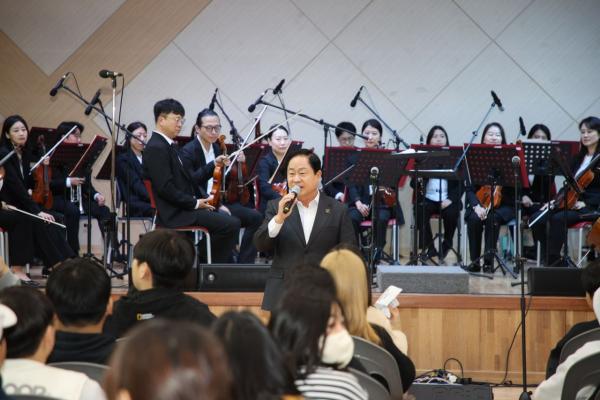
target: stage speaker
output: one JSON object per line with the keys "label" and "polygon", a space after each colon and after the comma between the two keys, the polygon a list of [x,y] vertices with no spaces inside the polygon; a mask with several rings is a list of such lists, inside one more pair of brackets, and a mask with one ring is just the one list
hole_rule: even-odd
{"label": "stage speaker", "polygon": [[493,398],[492,389],[490,385],[478,385],[472,384],[468,385],[454,384],[432,384],[434,383],[423,384],[413,383],[409,389],[408,392],[418,399],[437,400],[466,400],[470,399],[485,400],[492,400]]}
{"label": "stage speaker", "polygon": [[528,287],[531,295],[540,296],[562,296],[585,297],[585,291],[581,282],[581,269],[577,268],[553,267],[531,267],[528,271]]}
{"label": "stage speaker", "polygon": [[263,292],[270,268],[269,264],[201,264],[199,269],[198,290],[203,291],[234,292]]}

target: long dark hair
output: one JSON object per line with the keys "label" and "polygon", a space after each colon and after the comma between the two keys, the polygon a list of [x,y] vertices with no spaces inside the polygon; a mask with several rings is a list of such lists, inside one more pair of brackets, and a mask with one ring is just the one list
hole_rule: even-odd
{"label": "long dark hair", "polygon": [[24,124],[29,134],[29,128],[27,123],[24,118],[19,115],[11,115],[5,119],[2,128],[2,134],[0,140],[0,146],[5,147],[12,149],[12,144],[10,140],[7,136],[9,133],[10,129],[15,123],[20,122]]}
{"label": "long dark hair", "polygon": [[[600,118],[592,116],[590,116],[580,121],[579,126],[580,131],[584,124],[588,129],[596,131],[600,136]],[[582,144],[579,152],[576,159],[576,165],[580,165],[582,161],[587,154],[587,148]],[[600,153],[600,141],[596,147],[595,151],[594,156]]]}
{"label": "long dark hair", "polygon": [[481,143],[484,143],[485,136],[489,128],[495,126],[499,129],[501,134],[502,140],[501,144],[507,144],[506,139],[505,132],[503,127],[500,123],[496,122],[492,122],[488,124],[487,124],[483,130],[483,133],[481,137]]}
{"label": "long dark hair", "polygon": [[549,129],[546,125],[542,124],[536,124],[531,127],[527,136],[528,139],[531,139],[536,131],[540,130],[544,132],[547,138],[547,140],[551,140],[551,133]]}
{"label": "long dark hair", "polygon": [[442,126],[438,125],[433,125],[435,126],[432,126],[427,135],[426,142],[427,145],[429,145],[436,130],[440,130],[445,133],[446,141],[445,147],[450,145],[448,135],[446,131]]}

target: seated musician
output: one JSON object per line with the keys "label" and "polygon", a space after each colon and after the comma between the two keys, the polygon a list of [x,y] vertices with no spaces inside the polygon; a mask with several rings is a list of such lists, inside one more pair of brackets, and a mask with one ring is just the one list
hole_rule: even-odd
{"label": "seated musician", "polygon": [[[461,200],[462,194],[458,180],[451,180],[432,178],[430,179],[424,179],[417,193],[416,202],[417,208],[416,213],[417,228],[419,232],[419,247],[422,249],[427,249],[427,258],[439,256],[441,260],[445,258],[452,246],[453,239],[462,206]],[[439,214],[443,220],[444,228],[444,237],[440,254],[436,251],[431,229],[430,220],[432,214]],[[426,142],[427,145],[441,146],[449,146],[449,139],[445,129],[441,126],[435,125],[428,131]],[[414,186],[411,181],[411,186]]]}
{"label": "seated musician", "polygon": [[214,212],[214,207],[209,204],[209,197],[194,180],[190,173],[184,166],[176,144],[174,140],[182,129],[184,122],[185,111],[181,103],[173,99],[164,99],[154,104],[154,112],[156,128],[146,146],[143,155],[143,163],[145,175],[152,183],[152,190],[157,208],[157,224],[164,227],[173,228],[198,225],[207,228],[211,236],[212,254],[212,261],[218,263],[226,263],[230,261],[232,251],[238,240],[240,223],[238,219],[223,213]]}
{"label": "seated musician", "polygon": [[269,133],[266,137],[271,150],[258,161],[257,168],[259,195],[260,202],[259,205],[259,211],[264,215],[267,204],[270,200],[277,199],[287,192],[283,185],[285,184],[285,178],[281,170],[280,165],[286,154],[287,150],[291,143],[288,130],[285,127],[281,126],[273,131],[276,125],[269,128]]}
{"label": "seated musician", "polygon": [[[106,222],[110,217],[110,210],[105,204],[105,197],[95,189],[91,183],[86,181],[85,177],[67,177],[70,172],[65,164],[56,163],[56,159],[51,163],[57,166],[52,168],[52,177],[50,185],[54,199],[52,210],[64,214],[67,228],[67,236],[69,244],[75,253],[78,254],[80,249],[79,240],[79,226],[81,210],[87,214],[88,206],[88,191],[91,190],[92,199],[91,206],[91,215],[97,219],[100,230],[104,235]],[[61,137],[67,133],[74,127],[77,127],[62,143],[78,144],[81,143],[81,137],[84,127],[81,123],[72,121],[66,121],[60,123],[57,129],[57,134]],[[80,186],[80,191],[76,188]]]}
{"label": "seated musician", "polygon": [[[215,168],[215,164],[221,165],[223,174],[229,162],[223,154],[218,142],[221,126],[219,117],[213,110],[205,109],[199,112],[193,130],[196,135],[196,140],[193,139],[185,145],[181,151],[182,159],[186,168],[191,171],[196,183],[202,186],[206,193],[211,193],[213,185],[213,175]],[[262,214],[253,208],[253,203],[249,198],[245,205],[237,201],[231,201],[225,196],[221,201],[219,211],[236,218],[240,221],[241,227],[245,228],[240,246],[238,262],[246,264],[255,262],[257,252],[253,242],[253,236],[262,223]],[[225,183],[225,190],[228,190],[229,185],[238,185],[237,180],[233,181],[229,179],[231,175],[226,176],[222,175],[222,179]],[[242,152],[238,157],[238,161],[246,161]],[[244,177],[245,182],[248,177]]]}
{"label": "seated musician", "polygon": [[[555,203],[551,212],[535,224],[533,228],[542,245],[542,254],[545,254],[546,245],[548,245],[548,259],[545,266],[565,266],[564,260],[560,259],[561,251],[566,239],[565,222],[567,226],[583,221],[594,221],[597,217],[593,213],[598,210],[600,203],[600,174],[595,173],[592,181],[583,189],[585,190],[571,207],[567,204],[568,209],[565,213],[564,208]],[[581,150],[571,165],[571,171],[578,179],[597,164],[596,159],[600,153],[600,148],[598,144],[600,136],[600,118],[591,116],[582,120],[579,125],[581,136]],[[550,235],[546,239],[545,230],[545,218],[550,218]]]}
{"label": "seated musician", "polygon": [[[29,236],[22,236],[23,242],[19,243],[20,250],[15,253],[24,252],[22,261],[30,261],[35,254],[26,254],[32,251],[31,244],[32,242],[34,251],[42,260],[46,269],[50,268],[62,261],[75,255],[69,246],[65,238],[65,231],[56,225],[42,222],[45,220],[55,222],[55,217],[33,201],[31,194],[34,182],[29,170],[32,159],[30,154],[25,150],[29,131],[26,121],[20,115],[14,115],[6,118],[2,127],[2,135],[0,139],[0,159],[14,149],[16,153],[4,164],[5,170],[4,182],[0,195],[2,201],[19,209],[38,216],[41,219],[31,217],[33,242]],[[15,268],[14,272],[22,281],[31,281],[22,270]],[[28,240],[30,244],[24,243]]]}
{"label": "seated musician", "polygon": [[[350,122],[344,121],[338,124],[335,130],[335,133],[339,146],[344,147],[350,147],[354,145],[355,136],[346,131],[348,131],[356,133],[356,128],[354,124]],[[344,202],[344,197],[346,188],[344,183],[335,181],[324,187],[324,192],[329,196],[341,202]]]}
{"label": "seated musician", "polygon": [[[529,188],[522,188],[523,194],[521,201],[522,207],[522,215],[526,217],[530,217],[540,209],[542,205],[546,203],[552,199],[556,193],[556,188],[554,179],[550,180],[550,176],[544,175],[543,176],[531,174],[529,177]],[[551,140],[551,133],[548,127],[543,124],[536,124],[531,127],[527,136],[528,139],[546,141]],[[537,259],[537,249],[535,244],[542,239],[538,237],[539,230],[532,230],[534,242],[534,246],[524,246],[523,251],[524,255],[528,258]],[[549,160],[539,160],[541,164],[538,166],[543,170],[549,166]],[[541,254],[545,256],[545,250]]]}
{"label": "seated musician", "polygon": [[147,136],[147,128],[144,123],[137,121],[129,124],[126,129],[135,137],[126,137],[129,149],[117,157],[116,168],[116,172],[121,195],[123,199],[129,208],[129,215],[132,217],[152,217],[155,210],[151,207],[150,198],[143,181],[144,180],[142,160],[142,153],[144,149]]}
{"label": "seated musician", "polygon": [[[360,225],[362,221],[371,220],[371,203],[372,199],[371,186],[367,182],[363,185],[348,185],[348,212],[353,224],[356,235],[360,235]],[[381,196],[378,200],[377,215],[377,225],[374,227],[376,254],[375,260],[379,260],[386,242],[386,233],[388,221],[393,217],[394,210],[385,204]],[[364,143],[366,149],[376,149],[381,147],[382,133],[382,126],[380,122],[374,119],[370,119],[363,124],[361,132],[367,138]],[[402,215],[400,207],[396,200],[397,210],[397,218]],[[389,188],[389,192],[395,192],[396,188]]]}
{"label": "seated musician", "polygon": [[[510,187],[496,188],[496,190],[501,190],[501,203],[494,209],[493,218],[490,208],[486,204],[482,204],[476,193],[483,193],[479,190],[485,190],[485,185],[474,185],[466,181],[466,205],[465,220],[467,224],[467,231],[469,242],[470,257],[472,264],[468,270],[472,272],[477,272],[481,270],[480,259],[482,234],[485,229],[484,258],[484,272],[491,272],[494,259],[491,250],[496,248],[500,227],[515,218],[514,201],[514,188]],[[484,127],[481,143],[492,145],[506,144],[504,128],[498,122],[492,122]],[[494,224],[492,227],[492,219]]]}

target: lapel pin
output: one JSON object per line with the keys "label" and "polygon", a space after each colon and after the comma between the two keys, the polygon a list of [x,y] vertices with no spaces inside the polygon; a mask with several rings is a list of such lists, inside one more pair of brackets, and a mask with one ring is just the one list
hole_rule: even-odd
{"label": "lapel pin", "polygon": [[325,211],[326,214],[329,214],[331,210],[329,209],[331,208],[326,208]]}

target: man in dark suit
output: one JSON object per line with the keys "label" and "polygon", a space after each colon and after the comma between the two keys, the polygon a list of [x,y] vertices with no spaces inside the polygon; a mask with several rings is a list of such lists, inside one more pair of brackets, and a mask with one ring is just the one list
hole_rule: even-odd
{"label": "man in dark suit", "polygon": [[209,198],[194,181],[189,171],[185,169],[174,140],[183,126],[185,111],[181,103],[173,99],[166,99],[158,102],[154,105],[156,128],[146,146],[143,157],[143,164],[146,177],[150,179],[157,209],[157,223],[162,226],[173,228],[191,225],[199,225],[208,229],[211,235],[212,253],[213,261],[219,263],[229,262],[232,250],[237,242],[240,226],[239,220],[226,214],[214,212],[214,208],[209,203]]}
{"label": "man in dark suit", "polygon": [[[318,157],[309,150],[302,149],[291,156],[286,169],[288,186],[293,188],[297,186],[300,191],[296,198],[293,192],[268,203],[264,221],[254,236],[255,244],[259,251],[272,251],[274,256],[272,265],[265,289],[262,308],[270,311],[275,306],[281,295],[285,273],[291,268],[306,263],[318,263],[327,252],[340,243],[356,244],[356,237],[344,205],[329,197],[321,194],[318,189],[321,179],[321,163]],[[283,208],[290,202],[296,206],[286,213]]]}
{"label": "man in dark suit", "polygon": [[[211,192],[215,163],[228,164],[227,157],[224,156],[217,141],[221,131],[221,126],[219,117],[214,111],[207,108],[198,113],[194,130],[196,137],[186,144],[181,151],[182,160],[186,169],[192,172],[192,177],[207,193]],[[238,201],[234,202],[223,199],[218,211],[236,217],[240,222],[241,226],[245,228],[240,247],[238,262],[245,264],[254,264],[257,252],[252,240],[254,234],[261,224],[263,218],[261,213],[255,210],[251,201],[244,205]],[[241,153],[239,157],[243,162],[245,154]],[[228,177],[222,178],[227,182]]]}

